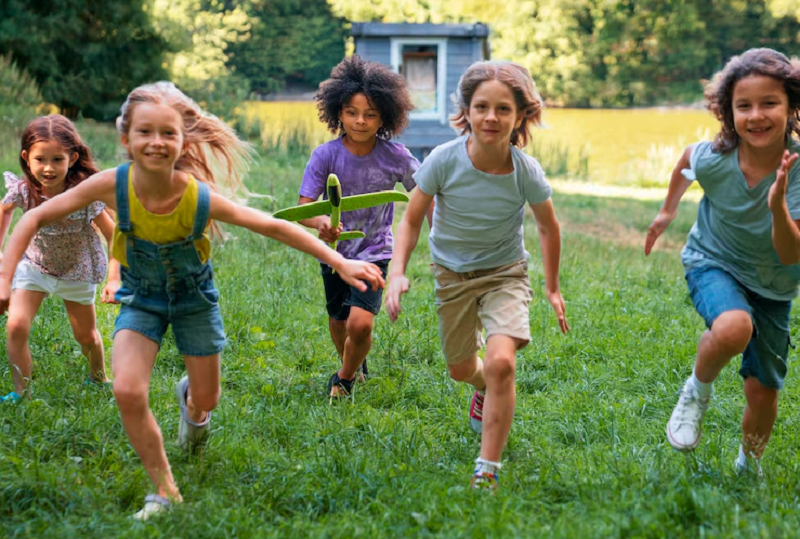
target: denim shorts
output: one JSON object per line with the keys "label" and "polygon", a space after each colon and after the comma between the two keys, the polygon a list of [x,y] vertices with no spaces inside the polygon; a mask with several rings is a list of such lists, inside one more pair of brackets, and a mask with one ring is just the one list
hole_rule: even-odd
{"label": "denim shorts", "polygon": [[694,306],[709,328],[722,313],[734,310],[746,311],[750,315],[753,325],[753,335],[743,354],[742,364],[739,373],[744,378],[755,377],[765,386],[775,389],[781,389],[787,372],[787,359],[790,342],[789,322],[790,318],[791,301],[784,301],[768,299],[748,289],[739,282],[728,272],[720,268],[705,266],[687,270],[686,279]]}
{"label": "denim shorts", "polygon": [[226,340],[220,309],[218,304],[219,294],[211,278],[198,283],[198,288],[192,292],[171,297],[163,290],[150,290],[145,294],[134,286],[123,285],[116,294],[116,299],[122,304],[115,322],[114,334],[123,329],[131,330],[141,334],[160,345],[169,325],[171,325],[177,348],[183,356],[211,356],[219,353],[225,348]]}
{"label": "denim shorts", "polygon": [[[354,306],[376,315],[380,312],[382,300],[383,289],[373,290],[369,285],[366,291],[362,292],[343,281],[339,275],[333,272],[331,267],[325,264],[321,264],[321,270],[326,298],[326,307],[329,317],[339,321],[345,321],[349,316],[350,308]],[[386,278],[390,260],[372,261],[381,271],[382,277]]]}

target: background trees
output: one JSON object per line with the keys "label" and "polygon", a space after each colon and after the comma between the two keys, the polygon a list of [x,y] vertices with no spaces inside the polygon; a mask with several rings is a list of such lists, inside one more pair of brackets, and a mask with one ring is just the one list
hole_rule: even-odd
{"label": "background trees", "polygon": [[269,93],[298,82],[312,87],[328,76],[332,67],[344,56],[349,21],[484,22],[490,25],[492,57],[510,59],[527,65],[548,101],[569,106],[633,106],[691,102],[701,98],[701,81],[720,68],[730,56],[754,46],[768,46],[800,56],[800,0],[503,0],[278,0],[3,0],[0,4],[0,55],[11,53],[16,65],[34,77],[44,99],[73,117],[79,114],[100,119],[113,117],[127,91],[144,82],[169,77],[209,109],[229,118],[235,105],[253,92]]}

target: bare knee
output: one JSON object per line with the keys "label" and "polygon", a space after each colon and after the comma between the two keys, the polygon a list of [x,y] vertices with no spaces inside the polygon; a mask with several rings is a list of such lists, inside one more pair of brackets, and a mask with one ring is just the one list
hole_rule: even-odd
{"label": "bare knee", "polygon": [[148,408],[148,387],[140,383],[129,382],[122,377],[115,377],[113,384],[114,395],[121,413],[133,413],[140,412]]}
{"label": "bare knee", "polygon": [[356,342],[365,342],[371,338],[373,327],[373,319],[370,317],[350,317],[347,322],[347,334],[348,338]]}
{"label": "bare knee", "polygon": [[88,330],[84,330],[74,331],[73,333],[76,340],[81,346],[86,347],[97,347],[100,343],[100,337],[99,333],[96,328],[92,328]]}
{"label": "bare knee", "polygon": [[755,411],[768,411],[776,409],[778,401],[779,391],[776,389],[767,387],[754,378],[750,377],[745,380],[744,390],[748,406]]}
{"label": "bare knee", "polygon": [[504,383],[513,382],[515,373],[516,359],[514,354],[499,354],[501,355],[489,356],[488,354],[484,364],[484,376],[487,381],[491,380],[495,383]]}
{"label": "bare knee", "polygon": [[217,407],[221,394],[221,390],[219,385],[215,386],[217,387],[204,389],[191,389],[191,398],[193,406],[198,409],[205,411],[212,411]]}
{"label": "bare knee", "polygon": [[27,341],[30,334],[31,326],[31,321],[20,319],[9,319],[6,326],[7,328],[9,342],[18,342],[16,343]]}
{"label": "bare knee", "polygon": [[448,364],[449,377],[455,381],[463,382],[471,380],[475,375],[478,367],[477,362],[477,356],[473,356],[465,361],[454,364]]}
{"label": "bare knee", "polygon": [[745,311],[737,310],[723,313],[716,319],[712,325],[711,331],[715,344],[732,357],[744,351],[751,339],[753,331],[753,325],[749,314]]}

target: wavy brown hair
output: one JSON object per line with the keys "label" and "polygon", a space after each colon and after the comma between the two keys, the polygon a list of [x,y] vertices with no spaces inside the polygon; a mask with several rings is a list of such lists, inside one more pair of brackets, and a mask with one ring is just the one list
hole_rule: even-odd
{"label": "wavy brown hair", "polygon": [[330,78],[322,82],[315,96],[320,121],[327,124],[329,131],[340,136],[345,134],[339,118],[343,108],[355,94],[361,93],[365,95],[371,105],[378,110],[382,124],[377,133],[378,137],[388,140],[402,132],[408,126],[408,114],[414,107],[404,78],[384,65],[367,61],[355,55],[345,59],[333,68]]}
{"label": "wavy brown hair", "polygon": [[60,144],[68,154],[70,159],[74,152],[79,156],[76,162],[68,169],[65,180],[65,190],[74,187],[93,174],[99,171],[93,160],[90,149],[83,141],[72,122],[64,116],[55,114],[37,118],[30,122],[23,132],[21,138],[20,165],[23,172],[23,178],[31,195],[32,207],[23,209],[26,211],[41,204],[43,200],[42,185],[33,175],[26,160],[22,158],[22,151],[29,155],[33,145],[37,143],[54,141]]}
{"label": "wavy brown hair", "polygon": [[712,145],[717,152],[726,153],[732,150],[738,145],[739,137],[735,130],[732,104],[734,87],[740,80],[753,75],[767,76],[782,82],[788,98],[789,114],[785,136],[800,135],[800,60],[794,57],[790,59],[780,52],[767,48],[754,48],[731,58],[722,70],[715,74],[705,86],[704,94],[708,102],[707,107],[721,123],[721,128]]}
{"label": "wavy brown hair", "polygon": [[450,118],[451,125],[462,135],[473,132],[467,118],[472,99],[478,87],[485,81],[496,80],[508,86],[514,96],[517,108],[522,115],[522,124],[512,132],[510,141],[512,145],[522,148],[527,145],[530,135],[530,127],[541,125],[541,115],[544,103],[528,70],[521,65],[506,61],[498,61],[481,61],[473,63],[460,79],[456,93],[452,96],[457,110]]}
{"label": "wavy brown hair", "polygon": [[248,169],[253,150],[250,144],[240,139],[226,123],[217,117],[202,110],[200,106],[176,87],[173,83],[163,81],[138,87],[129,94],[121,107],[121,112],[116,121],[117,130],[122,134],[127,134],[130,128],[132,115],[140,104],[147,103],[169,106],[178,112],[182,119],[184,147],[175,165],[175,169],[189,173],[217,191],[216,176],[220,175],[224,177],[226,186],[234,193],[243,189],[243,177]]}

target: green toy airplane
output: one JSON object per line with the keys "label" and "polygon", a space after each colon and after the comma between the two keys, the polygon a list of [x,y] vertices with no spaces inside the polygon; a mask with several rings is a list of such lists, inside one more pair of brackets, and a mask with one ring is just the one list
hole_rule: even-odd
{"label": "green toy airplane", "polygon": [[[330,214],[331,228],[335,229],[339,226],[341,212],[363,209],[393,202],[406,201],[410,200],[406,194],[393,190],[388,190],[345,197],[341,196],[341,184],[336,174],[329,174],[327,181],[327,191],[328,199],[284,209],[274,213],[273,217],[290,221],[295,221],[312,218],[321,215]],[[366,237],[362,231],[348,231],[341,233],[338,241],[342,241]],[[331,248],[336,249],[337,242],[330,243]]]}

